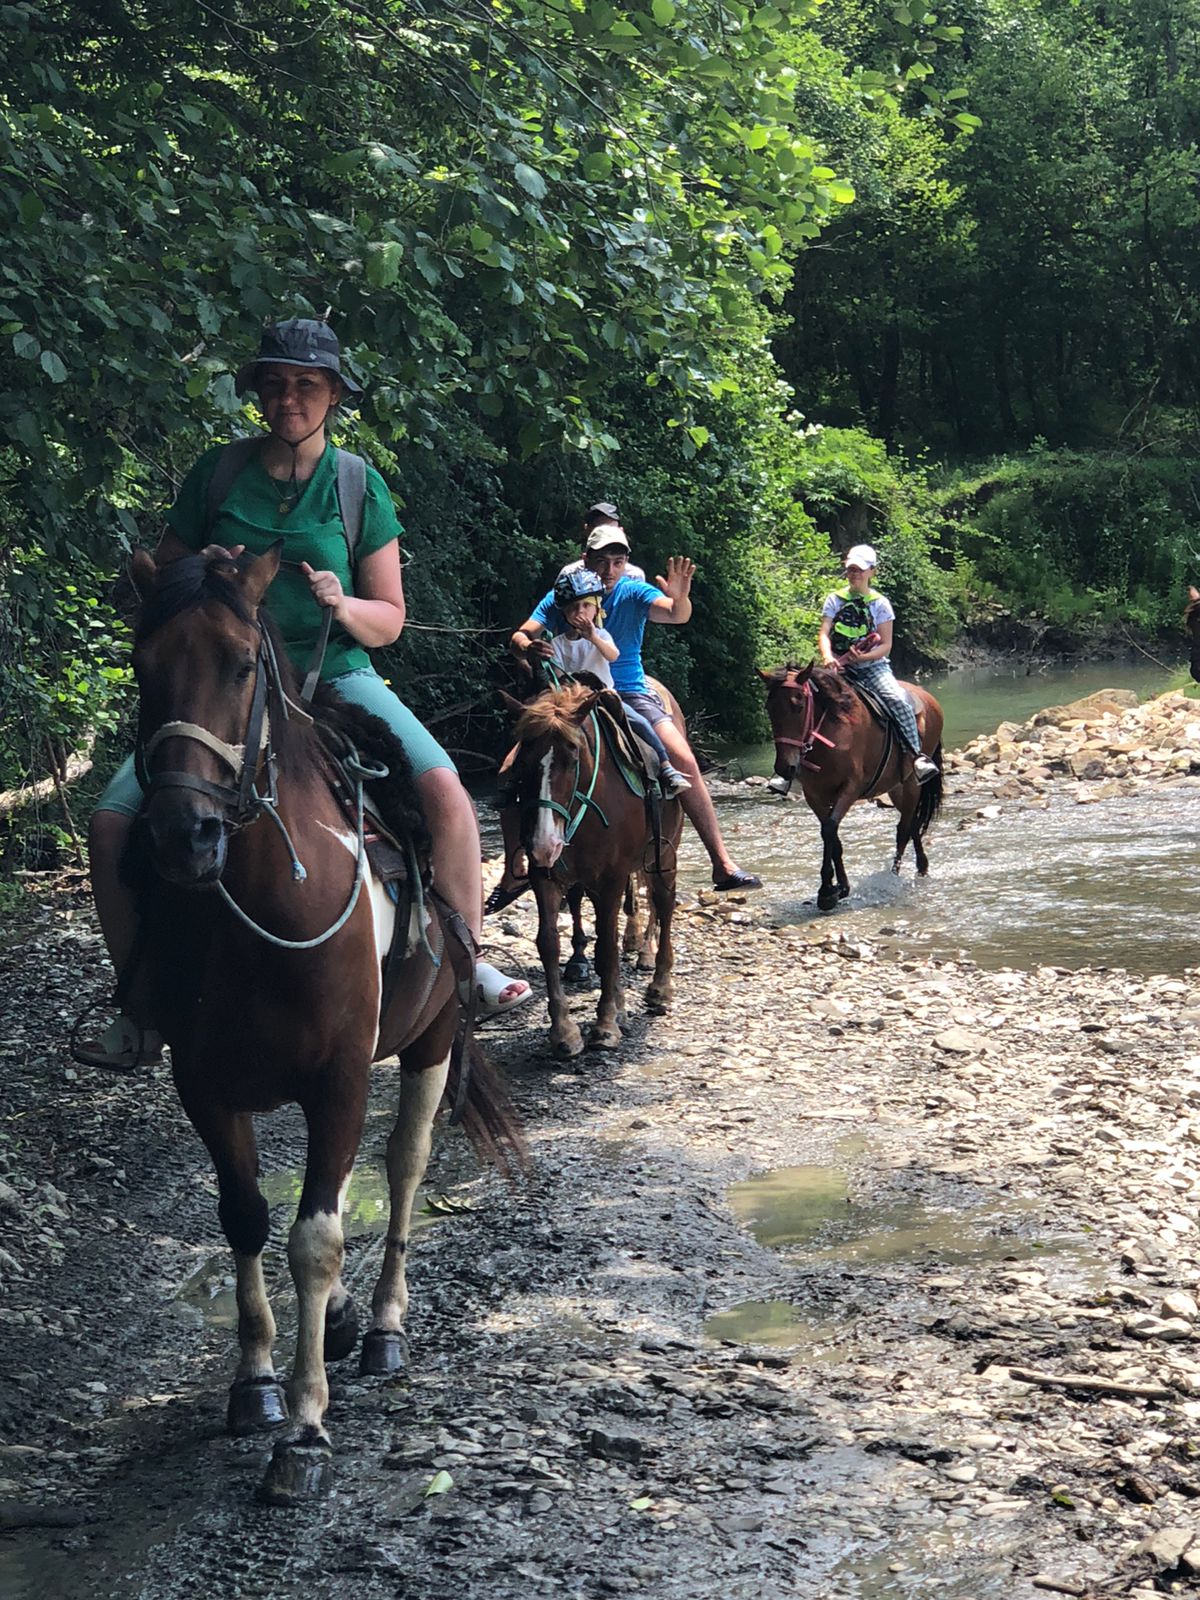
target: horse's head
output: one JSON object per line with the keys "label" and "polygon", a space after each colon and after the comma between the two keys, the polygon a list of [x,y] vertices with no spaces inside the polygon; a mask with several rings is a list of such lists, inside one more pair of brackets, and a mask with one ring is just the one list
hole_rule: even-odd
{"label": "horse's head", "polygon": [[1193,586],[1189,586],[1189,601],[1185,614],[1185,624],[1189,632],[1191,641],[1190,674],[1195,681],[1200,682],[1200,592]]}
{"label": "horse's head", "polygon": [[264,595],[279,569],[281,544],[259,558],[186,557],[159,568],[145,551],[134,556],[133,575],[142,599],[132,660],[139,690],[138,757],[154,864],[161,876],[186,886],[215,882],[224,868],[229,826],[238,819],[269,736],[264,638],[257,614]]}
{"label": "horse's head", "polygon": [[581,760],[588,759],[582,724],[599,699],[599,693],[582,685],[571,685],[546,691],[528,705],[520,706],[516,734],[519,744],[512,774],[522,812],[526,847],[533,865],[550,871],[566,847],[568,822],[578,813],[577,793],[581,775]]}
{"label": "horse's head", "polygon": [[802,668],[791,664],[767,672],[760,669],[758,674],[767,686],[767,710],[776,747],[775,771],[778,776],[790,780],[796,776],[813,724],[812,681],[813,663]]}

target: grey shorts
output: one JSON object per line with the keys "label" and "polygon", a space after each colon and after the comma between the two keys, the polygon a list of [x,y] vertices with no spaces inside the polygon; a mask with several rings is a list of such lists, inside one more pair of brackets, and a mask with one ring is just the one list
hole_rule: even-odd
{"label": "grey shorts", "polygon": [[658,695],[653,691],[622,693],[620,697],[625,704],[645,717],[650,723],[652,727],[656,727],[664,721],[673,721],[673,715],[667,709]]}

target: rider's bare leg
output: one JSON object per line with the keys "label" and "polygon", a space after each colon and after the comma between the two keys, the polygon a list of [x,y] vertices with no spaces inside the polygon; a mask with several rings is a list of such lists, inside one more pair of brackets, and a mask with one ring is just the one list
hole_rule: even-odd
{"label": "rider's bare leg", "polygon": [[666,747],[672,763],[692,784],[691,790],[679,796],[679,802],[695,829],[710,858],[715,878],[720,879],[740,870],[726,848],[710,794],[702,779],[697,762],[685,737],[671,719],[657,722],[656,729]]}
{"label": "rider's bare leg", "polygon": [[[432,862],[435,881],[440,893],[463,917],[478,944],[482,941],[482,884],[479,865],[481,854],[478,825],[473,805],[457,774],[446,768],[435,768],[418,776],[417,781],[433,842]],[[506,1001],[527,990],[529,986],[523,979],[515,979],[500,991],[499,1000]]]}
{"label": "rider's bare leg", "polygon": [[[120,812],[100,810],[94,813],[89,826],[89,865],[95,903],[103,937],[115,971],[119,976],[124,969],[134,945],[138,921],[133,894],[120,877],[120,864],[134,819]],[[135,979],[125,1005],[125,1013],[142,1027],[150,1026],[142,985]]]}

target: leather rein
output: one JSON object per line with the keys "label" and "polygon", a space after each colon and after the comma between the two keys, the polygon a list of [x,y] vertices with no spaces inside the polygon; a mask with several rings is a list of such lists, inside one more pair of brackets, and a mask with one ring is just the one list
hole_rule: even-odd
{"label": "leather rein", "polygon": [[[276,687],[285,719],[294,714],[311,721],[311,714],[284,694],[275,651],[269,635],[259,621],[255,684],[243,742],[232,745],[199,724],[181,720],[165,722],[135,748],[135,768],[146,799],[161,790],[182,788],[197,792],[219,803],[226,826],[236,833],[267,815],[280,833],[290,856],[293,882],[304,883],[308,876],[278,810],[277,773],[268,706],[268,689]],[[357,904],[366,870],[364,782],[387,774],[353,754],[346,760],[356,785],[356,859],[354,880],[346,906],[336,920],[321,934],[306,940],[287,940],[262,927],[239,907],[219,878],[215,885],[218,894],[246,927],[277,949],[306,950],[322,946],[345,925]],[[177,769],[150,773],[149,759],[164,742],[178,738],[194,741],[217,755],[233,773],[233,784],[221,784]]]}

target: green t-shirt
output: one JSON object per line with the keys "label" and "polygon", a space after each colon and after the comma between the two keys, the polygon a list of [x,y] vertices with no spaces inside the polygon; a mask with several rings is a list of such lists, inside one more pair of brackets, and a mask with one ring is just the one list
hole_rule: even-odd
{"label": "green t-shirt", "polygon": [[[336,573],[348,593],[354,593],[349,555],[338,508],[335,447],[328,444],[298,503],[286,514],[280,511],[285,486],[271,479],[257,457],[236,478],[210,529],[206,527],[206,494],[222,446],[207,450],[189,472],[166,519],[170,528],[188,548],[198,550],[208,543],[243,544],[252,554],[261,554],[283,536],[285,560]],[[306,671],[320,629],[321,609],[313,599],[307,578],[300,572],[283,566],[267,593],[267,607],[282,636],[289,657],[300,672]],[[386,546],[402,534],[388,490],[378,472],[368,465],[361,534],[355,555],[358,560]],[[367,650],[336,623],[332,628],[322,670],[323,680],[371,666]]]}

